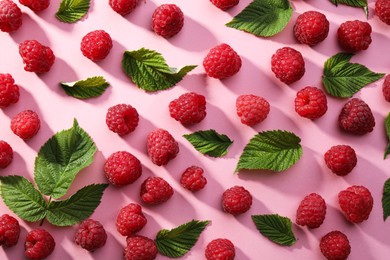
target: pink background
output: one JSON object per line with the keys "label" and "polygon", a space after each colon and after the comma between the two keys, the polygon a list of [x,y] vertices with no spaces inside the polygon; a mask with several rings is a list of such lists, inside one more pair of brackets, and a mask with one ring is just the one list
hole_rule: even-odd
{"label": "pink background", "polygon": [[[142,1],[133,13],[123,17],[114,12],[105,1],[93,1],[89,12],[83,20],[73,24],[60,23],[54,16],[60,1],[53,1],[48,9],[38,14],[19,4],[23,12],[23,26],[15,33],[0,33],[0,73],[11,73],[21,89],[20,102],[0,111],[0,139],[7,141],[14,149],[14,162],[7,168],[0,171],[1,175],[19,174],[32,180],[34,159],[41,145],[56,132],[71,127],[74,117],[93,138],[98,148],[93,164],[78,174],[68,195],[88,184],[106,182],[102,169],[105,159],[112,153],[119,150],[129,151],[141,160],[144,174],[133,184],[120,188],[109,186],[104,194],[102,202],[91,217],[102,222],[108,234],[106,246],[91,254],[73,243],[76,227],[57,228],[45,222],[43,226],[55,237],[56,247],[49,259],[121,259],[126,240],[116,231],[115,220],[119,209],[131,202],[141,203],[149,224],[138,233],[153,239],[160,228],[170,229],[193,219],[212,221],[193,248],[183,259],[202,259],[207,243],[216,238],[228,238],[236,245],[236,259],[323,259],[318,247],[319,239],[329,231],[337,229],[348,235],[352,249],[350,259],[389,259],[390,221],[383,222],[381,202],[383,184],[389,177],[389,159],[382,160],[387,141],[384,129],[384,118],[390,110],[390,104],[383,99],[381,88],[383,79],[369,85],[355,95],[368,103],[374,114],[376,125],[372,133],[362,136],[354,136],[341,132],[337,125],[337,117],[346,100],[328,97],[328,111],[322,118],[313,121],[300,117],[294,110],[294,99],[297,91],[308,85],[320,87],[323,65],[326,59],[341,51],[335,37],[338,26],[344,21],[356,19],[365,20],[365,14],[361,9],[342,6],[337,7],[325,0],[292,1],[294,15],[284,31],[272,38],[262,38],[224,26],[248,4],[250,0],[241,0],[239,5],[225,12],[218,9],[207,0],[179,1],[152,0]],[[245,145],[257,132],[274,129],[290,130],[302,138],[303,155],[300,161],[287,171],[279,173],[258,171],[233,174],[238,159]],[[124,50],[136,50],[142,47],[153,49],[163,54],[170,66],[200,65],[174,88],[159,93],[146,93],[135,86],[121,70],[121,61]],[[293,229],[298,240],[292,247],[281,247],[271,242],[257,231],[251,219],[250,215],[278,213],[295,221],[295,213],[301,199],[312,191],[323,195],[328,205],[326,218],[322,226],[313,230],[294,225]],[[374,1],[369,1],[370,14],[368,21],[373,28],[372,43],[368,49],[355,55],[351,62],[358,62],[377,72],[390,73],[389,34],[390,27],[374,16]],[[374,207],[368,220],[358,225],[348,224],[338,209],[337,193],[354,184],[367,186],[374,198]],[[210,48],[224,42],[230,44],[241,56],[243,64],[239,74],[222,81],[206,77],[201,63]],[[297,43],[292,34],[293,25],[298,15],[309,10],[317,10],[325,14],[330,22],[330,31],[327,40],[312,48]],[[277,49],[286,46],[295,48],[303,54],[306,64],[306,73],[300,81],[287,86],[276,79],[270,68],[270,57]],[[207,100],[207,116],[201,123],[187,128],[171,118],[168,112],[168,103],[189,90],[205,95]],[[158,127],[167,129],[179,141],[180,151],[177,158],[164,167],[155,166],[146,155],[146,134]],[[22,61],[18,53],[18,44],[27,39],[35,39],[52,48],[57,59],[50,72],[40,75],[24,71]],[[229,136],[234,142],[226,156],[217,159],[201,155],[181,135],[196,131],[214,129]],[[152,12],[162,3],[176,3],[185,14],[185,25],[179,34],[168,40],[154,34],[150,29]],[[250,93],[262,96],[271,103],[271,112],[264,122],[252,128],[240,123],[235,110],[235,100],[238,95]],[[108,108],[119,103],[128,103],[135,107],[140,115],[139,127],[132,133],[122,138],[109,131],[105,123],[105,115]],[[97,75],[103,75],[111,85],[103,95],[97,98],[83,101],[67,96],[57,84],[61,81],[74,81]],[[324,164],[323,155],[330,147],[339,144],[348,144],[354,148],[358,157],[358,164],[351,174],[345,177],[335,176]],[[98,29],[107,30],[115,43],[108,58],[94,64],[80,53],[80,40],[86,33]],[[153,175],[164,177],[173,187],[176,194],[167,202],[158,206],[142,205],[139,195],[140,186],[144,179]],[[220,204],[222,191],[235,185],[242,185],[253,194],[253,205],[248,212],[236,217],[222,212]],[[32,139],[25,142],[13,134],[9,127],[10,119],[25,108],[38,112],[42,122],[41,131]],[[204,168],[208,183],[205,189],[194,194],[181,187],[179,181],[182,171],[190,165],[197,165]],[[0,259],[23,259],[23,245],[27,231],[37,227],[39,223],[28,223],[18,218],[22,227],[21,237],[16,247],[0,249]],[[0,212],[14,215],[0,200]],[[157,259],[168,259],[159,254]]]}

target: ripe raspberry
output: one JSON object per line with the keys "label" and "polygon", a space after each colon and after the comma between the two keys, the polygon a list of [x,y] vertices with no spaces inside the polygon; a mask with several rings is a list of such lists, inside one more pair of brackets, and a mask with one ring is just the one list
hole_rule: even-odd
{"label": "ripe raspberry", "polygon": [[50,233],[43,229],[35,229],[30,231],[27,235],[25,245],[25,256],[31,259],[43,259],[50,255],[54,250],[55,246],[55,242],[54,239]]}
{"label": "ripe raspberry", "polygon": [[375,12],[379,19],[388,25],[390,25],[390,1],[388,0],[377,0],[375,4]]}
{"label": "ripe raspberry", "polygon": [[305,63],[303,58],[300,52],[292,48],[288,47],[284,47],[279,49],[272,55],[271,60],[271,68],[277,78],[281,81],[287,84],[290,84],[302,78],[305,72]]}
{"label": "ripe raspberry", "polygon": [[19,136],[22,140],[27,140],[31,138],[36,135],[40,128],[40,120],[37,114],[33,111],[29,110],[25,110],[17,114],[11,121],[11,129],[15,135]]}
{"label": "ripe raspberry", "polygon": [[79,226],[76,232],[74,239],[75,243],[85,249],[92,252],[105,245],[107,239],[107,235],[104,228],[100,222],[92,219],[87,219],[82,221]]}
{"label": "ripe raspberry", "polygon": [[18,102],[19,98],[19,89],[18,85],[14,84],[15,83],[13,77],[9,74],[1,74],[0,72],[0,108],[4,108],[9,106],[10,105],[15,103]]}
{"label": "ripe raspberry", "polygon": [[130,13],[136,8],[138,0],[110,0],[109,3],[109,4],[113,10],[123,16]]}
{"label": "ripe raspberry", "polygon": [[375,125],[375,121],[374,117],[370,108],[363,100],[357,98],[353,98],[347,102],[342,109],[338,119],[340,128],[345,131],[353,134],[362,135],[367,133],[372,132]]}
{"label": "ripe raspberry", "polygon": [[339,231],[331,231],[321,238],[321,240],[319,246],[322,253],[328,260],[346,260],[348,257],[350,253],[351,249],[348,238],[346,235]]}
{"label": "ripe raspberry", "polygon": [[204,119],[206,115],[206,101],[204,96],[193,92],[189,92],[191,93],[186,93],[182,95],[178,98],[170,102],[169,107],[170,116],[184,125],[189,125],[193,124],[198,123]]}
{"label": "ripe raspberry", "polygon": [[19,0],[19,1],[21,4],[26,6],[35,12],[38,12],[43,10],[47,8],[50,4],[50,0]]}
{"label": "ripe raspberry", "polygon": [[327,99],[324,93],[321,89],[314,87],[308,86],[298,91],[295,99],[295,110],[300,116],[311,119],[316,119],[324,115],[327,110]]}
{"label": "ripe raspberry", "polygon": [[353,148],[347,145],[337,145],[331,147],[324,155],[325,162],[329,169],[334,173],[339,176],[344,176],[351,172],[357,163],[357,159],[356,154]]}
{"label": "ripe raspberry", "polygon": [[170,199],[174,192],[173,188],[163,179],[159,177],[149,177],[142,183],[141,190],[140,194],[141,198],[145,203],[153,205],[162,203]]}
{"label": "ripe raspberry", "polygon": [[22,24],[22,14],[21,10],[13,1],[7,0],[2,0],[4,1],[0,1],[0,30],[4,32],[10,32],[18,30]]}
{"label": "ripe raspberry", "polygon": [[26,40],[19,45],[19,53],[23,59],[24,65],[24,70],[30,72],[41,73],[48,72],[51,68],[55,61],[55,57],[52,50],[48,47],[41,44],[35,40]]}
{"label": "ripe raspberry", "polygon": [[235,249],[234,245],[230,240],[221,238],[220,238],[212,240],[210,243],[209,242],[205,250],[205,256],[207,260],[234,260],[235,256]]}
{"label": "ripe raspberry", "polygon": [[102,60],[107,57],[113,45],[112,40],[109,34],[103,30],[96,30],[90,32],[83,37],[81,41],[81,46],[80,48],[83,55],[89,59],[95,62]]}
{"label": "ripe raspberry", "polygon": [[120,186],[130,184],[134,182],[141,176],[142,172],[142,167],[140,162],[135,156],[128,152],[124,151],[119,151],[110,155],[106,161],[104,165],[104,169],[105,175],[111,184]]}
{"label": "ripe raspberry", "polygon": [[250,193],[244,187],[240,186],[235,186],[233,187],[228,189],[223,193],[222,198],[222,206],[224,211],[231,214],[236,215],[241,214],[247,211],[248,211],[252,204],[252,197]]}
{"label": "ripe raspberry", "polygon": [[109,129],[114,132],[121,136],[123,136],[133,132],[138,125],[139,119],[139,115],[136,109],[130,105],[124,104],[119,104],[109,108],[106,115],[106,123]]}
{"label": "ripe raspberry", "polygon": [[328,36],[329,28],[329,22],[324,14],[316,11],[308,11],[299,15],[294,26],[294,35],[299,43],[310,45],[308,46],[313,46],[321,42]]}
{"label": "ripe raspberry", "polygon": [[383,94],[384,97],[387,102],[390,102],[390,74],[388,74],[385,78],[383,85],[383,86],[382,90]]}
{"label": "ripe raspberry", "polygon": [[177,142],[169,132],[163,129],[157,129],[148,134],[147,140],[147,146],[148,154],[153,163],[159,166],[167,164],[170,160],[175,158],[179,151],[179,147]]}
{"label": "ripe raspberry", "polygon": [[339,192],[338,197],[340,207],[344,214],[347,220],[353,223],[360,223],[365,220],[367,220],[370,214],[373,207],[373,198],[370,192],[366,187],[362,186],[358,186],[354,185],[354,186],[349,187],[345,190]]}
{"label": "ripe raspberry", "polygon": [[371,36],[372,29],[369,23],[357,20],[352,21],[347,21],[341,24],[337,32],[338,41],[340,46],[346,50],[349,51],[355,52],[367,49],[372,41]]}
{"label": "ripe raspberry", "polygon": [[134,203],[130,203],[130,204],[122,208],[119,213],[116,220],[116,227],[119,233],[124,236],[129,236],[133,235],[139,231],[146,225],[147,221],[142,211],[142,209],[140,205]]}
{"label": "ripe raspberry", "polygon": [[13,158],[13,150],[12,148],[7,142],[0,140],[0,168],[5,168],[12,162]]}
{"label": "ripe raspberry", "polygon": [[180,184],[185,188],[189,190],[194,192],[203,189],[207,183],[207,179],[203,176],[203,172],[204,172],[202,168],[195,166],[191,166],[186,169],[183,173],[180,180]]}
{"label": "ripe raspberry", "polygon": [[250,94],[246,95],[241,95],[237,97],[236,102],[236,108],[237,114],[240,118],[241,122],[246,125],[251,126],[258,124],[266,119],[270,111],[270,106],[267,100],[262,97]]}
{"label": "ripe raspberry", "polygon": [[239,2],[239,0],[210,0],[212,4],[222,10],[226,10],[237,5]]}
{"label": "ripe raspberry", "polygon": [[174,4],[163,4],[156,8],[152,16],[152,28],[155,33],[165,38],[169,38],[175,35],[180,32],[184,24],[184,14],[178,6]]}
{"label": "ripe raspberry", "polygon": [[204,59],[203,62],[203,66],[207,75],[211,77],[219,79],[223,79],[234,75],[240,70],[242,63],[240,56],[226,43],[221,43],[223,44],[218,45],[211,49]]}
{"label": "ripe raspberry", "polygon": [[296,221],[297,225],[306,226],[309,228],[318,228],[323,222],[325,218],[326,212],[326,204],[323,198],[319,195],[315,193],[312,193],[308,195],[301,201],[296,214]]}
{"label": "ripe raspberry", "polygon": [[19,222],[14,217],[10,216],[7,214],[3,214],[0,218],[0,246],[3,245],[10,247],[16,245],[18,241],[21,229],[20,230]]}
{"label": "ripe raspberry", "polygon": [[156,244],[153,240],[143,236],[137,235],[133,236],[129,236],[127,239],[127,245],[124,251],[124,259],[127,260],[152,260],[156,258],[158,252]]}

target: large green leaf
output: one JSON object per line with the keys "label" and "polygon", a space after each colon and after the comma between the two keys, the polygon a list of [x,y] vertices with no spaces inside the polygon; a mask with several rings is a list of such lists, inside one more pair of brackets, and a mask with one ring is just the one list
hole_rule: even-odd
{"label": "large green leaf", "polygon": [[109,87],[109,83],[101,76],[97,76],[95,77],[91,77],[84,80],[80,80],[75,82],[61,82],[60,85],[63,88],[67,95],[77,98],[82,99],[86,99],[90,98],[97,97],[103,94],[105,90]]}
{"label": "large green leaf", "polygon": [[389,112],[385,120],[385,128],[388,141],[388,142],[384,155],[384,159],[386,159],[386,158],[390,152],[390,114]]}
{"label": "large green leaf", "polygon": [[62,0],[59,7],[58,11],[56,12],[56,16],[60,21],[68,23],[74,23],[81,19],[89,11],[90,5],[90,1],[92,0]]}
{"label": "large green leaf", "polygon": [[183,135],[194,147],[198,151],[203,154],[206,154],[213,157],[219,157],[223,156],[227,154],[227,149],[233,142],[228,136],[221,134],[217,133],[215,130],[211,129],[211,130],[202,131],[198,131],[191,134],[187,134]]}

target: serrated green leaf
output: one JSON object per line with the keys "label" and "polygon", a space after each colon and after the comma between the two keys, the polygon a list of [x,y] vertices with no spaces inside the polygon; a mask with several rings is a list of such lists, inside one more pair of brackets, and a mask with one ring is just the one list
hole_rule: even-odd
{"label": "serrated green leaf", "polygon": [[363,9],[365,13],[367,18],[368,18],[368,7],[367,0],[331,0],[329,1],[336,5],[341,4],[353,7],[359,7],[363,8]]}
{"label": "serrated green leaf", "polygon": [[233,142],[229,137],[223,134],[218,134],[215,130],[211,129],[210,130],[200,131],[195,132],[191,134],[186,134],[182,136],[187,139],[194,147],[197,150],[203,154],[206,154],[213,157],[221,157],[227,154],[228,148]]}
{"label": "serrated green leaf", "polygon": [[84,168],[90,165],[93,161],[96,150],[96,146],[90,136],[81,128],[79,126],[76,120],[75,120],[72,128],[57,133],[52,137],[41,147],[35,160],[34,173],[34,179],[40,191],[44,194],[57,199],[65,195],[77,174],[79,172]]}
{"label": "serrated green leaf", "polygon": [[383,217],[384,221],[386,221],[387,217],[390,216],[390,177],[385,183],[384,185],[382,199]]}
{"label": "serrated green leaf", "polygon": [[78,21],[83,17],[84,17],[89,10],[90,6],[90,0],[63,0],[60,4],[59,8],[55,15],[60,21],[68,23],[74,23]]}
{"label": "serrated green leaf", "polygon": [[247,32],[248,32],[257,36],[265,37],[269,37],[274,35],[282,31],[286,26],[290,20],[293,14],[293,10],[288,0],[254,0],[240,13],[227,23],[226,26]]}
{"label": "serrated green leaf", "polygon": [[162,254],[171,258],[176,258],[180,257],[184,255],[194,246],[198,239],[200,235],[206,227],[211,221],[202,221],[192,220],[173,229],[169,230],[164,229],[159,231],[156,237],[155,241],[157,245],[158,251]]}
{"label": "serrated green leaf", "polygon": [[143,48],[133,51],[125,51],[122,61],[122,67],[127,76],[140,88],[146,91],[152,92],[169,89],[181,81],[186,74],[198,66],[192,65],[183,67],[179,70],[169,67],[161,54],[153,50]]}
{"label": "serrated green leaf", "polygon": [[97,97],[103,94],[106,89],[108,88],[109,84],[102,76],[94,76],[96,77],[91,77],[84,80],[80,80],[75,82],[61,82],[60,85],[63,88],[67,95],[80,99],[86,99],[90,98]]}
{"label": "serrated green leaf", "polygon": [[46,217],[46,211],[47,203],[39,192],[40,191],[36,190],[33,184],[25,178],[21,176],[12,175],[10,176],[0,176],[0,190],[1,196],[4,202],[8,207],[11,210],[21,218],[27,221],[33,222],[38,221]]}
{"label": "serrated green leaf", "polygon": [[287,131],[277,130],[271,130],[273,131],[260,132],[253,137],[245,147],[240,157],[235,171],[237,172],[243,169],[252,170],[271,170],[279,172],[288,169],[300,159],[302,155],[302,148],[300,144],[301,139],[293,133]]}
{"label": "serrated green leaf", "polygon": [[342,53],[338,53],[327,60],[324,65],[324,69],[323,74],[322,81],[327,93],[335,97],[347,98],[352,96],[361,89],[365,86],[378,80],[384,76],[384,73],[377,73],[373,72],[366,67],[360,64],[356,63],[351,63],[349,62],[353,55],[354,54]]}
{"label": "serrated green leaf", "polygon": [[384,159],[386,159],[386,158],[390,152],[390,113],[389,113],[386,118],[385,121],[385,128],[388,141],[387,147],[384,154]]}
{"label": "serrated green leaf", "polygon": [[266,214],[264,215],[252,215],[252,219],[260,233],[272,241],[280,245],[289,246],[293,245],[296,241],[292,228],[292,223],[290,219],[286,217],[279,216],[278,214]]}

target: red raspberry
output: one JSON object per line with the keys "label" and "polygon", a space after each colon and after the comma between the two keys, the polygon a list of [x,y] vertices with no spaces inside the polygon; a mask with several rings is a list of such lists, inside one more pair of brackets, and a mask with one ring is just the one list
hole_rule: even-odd
{"label": "red raspberry", "polygon": [[222,10],[226,10],[237,5],[239,2],[239,0],[210,0],[212,4]]}
{"label": "red raspberry", "polygon": [[324,199],[319,195],[315,193],[312,193],[306,196],[305,196],[303,200],[301,201],[297,210],[296,217],[296,223],[302,226],[306,226],[309,228],[318,228],[323,222],[325,218],[326,212],[326,204]]}
{"label": "red raspberry", "polygon": [[180,32],[184,24],[184,14],[178,6],[174,4],[163,4],[156,8],[152,16],[152,28],[155,33],[165,38],[169,38],[175,35]]}
{"label": "red raspberry", "polygon": [[390,102],[390,74],[388,74],[385,78],[385,80],[384,80],[382,89],[383,95],[384,97],[387,102]]}
{"label": "red raspberry", "polygon": [[351,172],[357,163],[357,159],[356,154],[353,148],[347,145],[337,145],[331,147],[324,155],[325,162],[329,169],[334,173],[339,176],[344,176]]}
{"label": "red raspberry", "polygon": [[156,244],[153,240],[143,236],[137,235],[133,236],[129,236],[127,239],[127,245],[124,251],[124,259],[127,260],[152,260],[156,258],[158,252]]}
{"label": "red raspberry", "polygon": [[241,214],[249,210],[252,204],[252,197],[250,193],[244,187],[240,186],[235,186],[228,189],[223,193],[222,198],[222,206],[224,211],[231,214],[236,215]]}
{"label": "red raspberry", "polygon": [[178,144],[171,134],[167,131],[163,129],[157,129],[148,134],[147,140],[147,146],[148,154],[153,163],[159,166],[167,164],[170,160],[175,158],[179,152],[179,148]]}
{"label": "red raspberry", "polygon": [[147,221],[147,220],[142,211],[142,209],[140,205],[134,203],[130,203],[130,204],[122,208],[119,213],[116,220],[116,227],[119,233],[124,236],[129,236],[133,235],[139,231],[146,225]]}
{"label": "red raspberry", "polygon": [[0,246],[3,245],[10,247],[16,245],[18,241],[21,229],[18,220],[13,217],[8,215],[9,214],[3,214],[0,218]]}
{"label": "red raspberry", "polygon": [[43,259],[50,255],[54,250],[55,246],[55,242],[54,239],[50,233],[43,229],[35,229],[30,231],[27,235],[25,245],[25,256],[31,259]]}
{"label": "red raspberry", "polygon": [[327,110],[327,99],[324,93],[321,89],[314,87],[308,86],[298,91],[295,99],[295,110],[300,116],[311,119],[316,119],[324,115]]}
{"label": "red raspberry", "polygon": [[103,30],[96,30],[90,32],[83,37],[81,41],[81,46],[80,48],[83,55],[89,59],[95,62],[105,59],[109,53],[113,45],[112,40],[109,34]]}
{"label": "red raspberry", "polygon": [[79,226],[76,232],[74,239],[75,243],[85,249],[92,252],[104,246],[108,237],[104,228],[100,222],[92,219],[87,219],[82,221]]}
{"label": "red raspberry", "polygon": [[109,3],[109,4],[113,10],[123,16],[130,13],[136,8],[138,0],[110,0]]}
{"label": "red raspberry", "polygon": [[329,28],[329,22],[324,14],[316,11],[307,11],[298,16],[296,22],[294,26],[294,34],[299,43],[310,45],[308,46],[313,46],[321,42],[328,36]]}
{"label": "red raspberry", "polygon": [[375,125],[375,121],[374,117],[370,108],[363,100],[357,98],[353,98],[347,102],[342,109],[338,119],[340,128],[345,131],[353,134],[362,135],[367,133],[372,132]]}
{"label": "red raspberry", "polygon": [[340,207],[344,214],[347,220],[353,223],[360,223],[365,220],[367,220],[370,214],[373,207],[373,198],[370,192],[366,187],[362,186],[358,186],[354,185],[354,186],[349,187],[345,190],[339,192],[338,197]]}
{"label": "red raspberry", "polygon": [[2,0],[4,1],[0,1],[0,30],[4,32],[10,32],[18,30],[22,24],[22,14],[21,10],[13,1],[7,0]]}
{"label": "red raspberry", "polygon": [[292,48],[288,47],[284,47],[279,49],[272,55],[271,60],[271,68],[277,78],[281,81],[287,84],[290,84],[297,81],[302,78],[305,72],[305,63],[301,53]]}
{"label": "red raspberry", "polygon": [[212,240],[210,243],[209,242],[205,250],[205,256],[207,260],[234,260],[235,256],[235,249],[234,245],[230,240],[221,238],[220,238]]}
{"label": "red raspberry", "polygon": [[11,121],[11,129],[15,135],[19,136],[22,140],[27,140],[31,138],[36,135],[40,128],[40,120],[37,114],[33,111],[29,110],[25,110],[17,114]]}
{"label": "red raspberry", "polygon": [[50,4],[50,0],[19,0],[19,1],[21,4],[26,6],[35,12],[38,12],[43,10],[47,8]]}
{"label": "red raspberry", "polygon": [[143,202],[153,205],[162,203],[166,201],[171,198],[174,192],[173,188],[163,179],[159,177],[149,177],[142,183],[140,195]]}
{"label": "red raspberry", "polygon": [[341,47],[348,51],[357,52],[357,51],[366,50],[369,46],[372,41],[371,36],[372,29],[369,23],[357,20],[352,21],[347,21],[341,24],[337,32],[338,41]]}
{"label": "red raspberry", "polygon": [[388,25],[390,25],[390,1],[388,0],[377,0],[375,4],[375,12],[379,19]]}
{"label": "red raspberry", "polygon": [[241,122],[246,125],[251,126],[258,124],[266,119],[270,111],[270,106],[267,100],[262,97],[250,94],[246,95],[241,95],[237,97],[236,102],[236,108],[237,114],[240,118]]}
{"label": "red raspberry", "polygon": [[106,123],[109,129],[114,132],[121,136],[123,136],[133,132],[138,125],[139,119],[139,115],[136,109],[130,105],[124,104],[119,104],[109,108],[106,115]]}
{"label": "red raspberry", "polygon": [[180,184],[185,188],[189,190],[194,192],[203,189],[207,183],[207,179],[203,176],[203,172],[204,172],[202,168],[195,166],[191,166],[186,169],[183,173],[180,180]]}
{"label": "red raspberry", "polygon": [[350,253],[351,249],[348,238],[345,234],[339,231],[331,231],[321,238],[321,240],[319,246],[322,253],[328,260],[346,260],[348,257]]}
{"label": "red raspberry", "polygon": [[198,123],[204,119],[206,115],[206,101],[204,96],[193,92],[189,92],[191,93],[186,93],[182,95],[178,98],[170,102],[169,107],[170,116],[184,125],[189,125],[193,124]]}
{"label": "red raspberry", "polygon": [[221,43],[223,44],[218,45],[211,49],[204,59],[203,62],[203,66],[208,76],[219,79],[223,79],[234,75],[240,70],[242,63],[240,56],[226,43]]}
{"label": "red raspberry", "polygon": [[19,53],[23,59],[24,65],[24,70],[30,72],[41,73],[48,72],[51,68],[55,61],[55,57],[52,50],[48,47],[43,45],[35,40],[26,40],[19,45]]}
{"label": "red raspberry", "polygon": [[142,172],[142,167],[140,162],[135,156],[128,152],[124,151],[119,151],[110,155],[106,161],[104,165],[104,169],[105,175],[111,184],[120,186],[130,184],[134,182],[141,176]]}
{"label": "red raspberry", "polygon": [[12,162],[13,158],[13,150],[12,148],[7,142],[0,140],[0,168],[5,168]]}
{"label": "red raspberry", "polygon": [[9,74],[1,74],[0,72],[0,108],[4,108],[9,106],[10,105],[15,103],[18,102],[19,98],[19,89],[18,85],[14,84],[15,83],[13,77]]}

